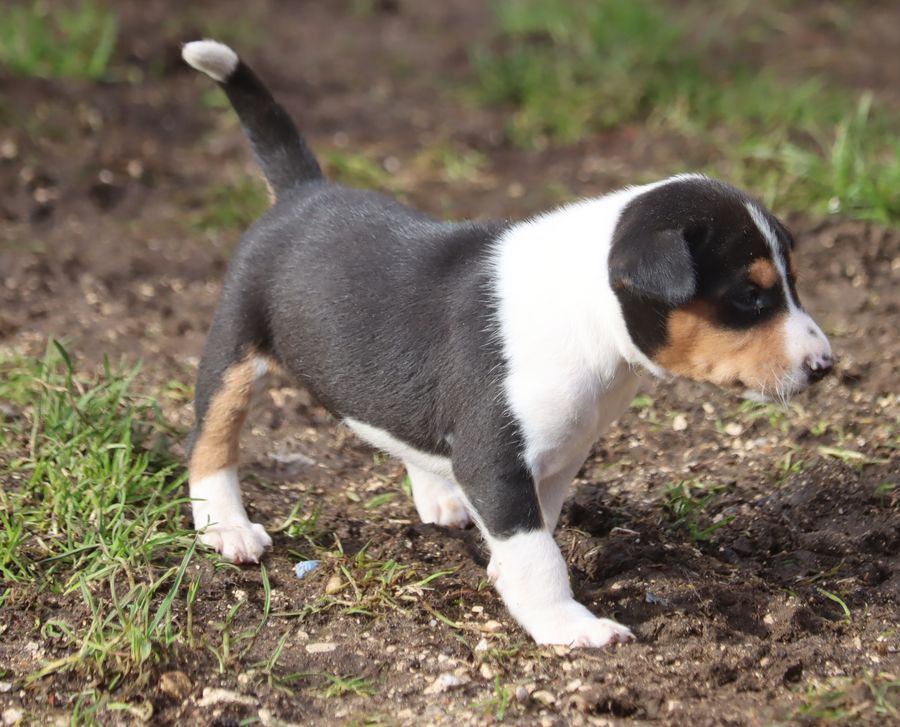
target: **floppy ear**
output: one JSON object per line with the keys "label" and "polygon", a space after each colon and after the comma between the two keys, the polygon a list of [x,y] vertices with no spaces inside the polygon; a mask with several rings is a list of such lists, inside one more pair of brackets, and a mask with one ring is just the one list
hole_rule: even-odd
{"label": "floppy ear", "polygon": [[609,259],[610,277],[613,287],[623,288],[642,298],[658,301],[674,306],[685,304],[695,295],[697,287],[696,273],[685,232],[681,230],[671,229],[618,238],[614,240]]}

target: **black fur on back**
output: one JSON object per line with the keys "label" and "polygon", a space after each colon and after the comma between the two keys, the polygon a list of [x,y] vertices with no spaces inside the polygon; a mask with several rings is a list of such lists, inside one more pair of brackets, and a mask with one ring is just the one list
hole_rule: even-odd
{"label": "black fur on back", "polygon": [[[454,471],[492,533],[499,535],[541,525],[541,516],[531,476],[522,460],[524,445],[520,429],[507,407],[502,385],[507,372],[498,337],[488,255],[507,224],[494,222],[441,223],[380,194],[319,181],[299,186],[285,195],[247,232],[232,260],[204,358],[204,366],[224,368],[237,351],[254,349],[270,355],[305,384],[332,413],[377,427],[418,450],[452,459]],[[198,419],[202,417],[201,402],[205,389],[198,386]]]}

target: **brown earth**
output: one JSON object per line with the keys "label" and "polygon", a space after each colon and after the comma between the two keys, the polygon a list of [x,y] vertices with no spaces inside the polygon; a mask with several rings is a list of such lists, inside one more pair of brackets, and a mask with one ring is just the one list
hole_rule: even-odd
{"label": "brown earth", "polygon": [[[304,515],[319,511],[314,540],[329,548],[337,537],[344,550],[411,567],[407,602],[374,605],[374,615],[346,614],[339,608],[292,617],[320,596],[335,569],[328,562],[300,581],[292,565],[311,551],[305,542],[278,532],[266,563],[273,590],[273,615],[250,651],[219,669],[207,650],[184,651],[155,667],[149,682],[119,686],[117,700],[152,704],[155,724],[340,723],[463,724],[496,722],[495,679],[514,695],[503,719],[520,724],[766,724],[794,717],[807,691],[830,678],[873,675],[898,673],[900,511],[898,507],[896,446],[900,232],[859,222],[794,215],[801,296],[831,337],[839,360],[837,374],[797,399],[787,414],[773,410],[754,420],[730,395],[686,382],[648,384],[650,398],[614,426],[581,472],[558,532],[578,596],[598,613],[614,616],[635,630],[637,643],[598,652],[532,647],[484,581],[485,554],[475,531],[451,532],[418,523],[399,464],[376,457],[287,380],[279,383],[259,406],[245,437],[244,481],[252,517],[271,526],[284,521],[299,499]],[[245,54],[297,118],[316,148],[359,151],[387,164],[408,200],[440,216],[518,217],[571,197],[598,193],[678,162],[704,164],[704,150],[637,125],[589,139],[576,146],[525,152],[504,143],[502,110],[477,108],[459,96],[473,46],[490,36],[490,15],[481,2],[181,2],[156,1],[125,9],[116,61],[122,77],[106,84],[0,78],[0,341],[4,347],[39,353],[50,336],[62,336],[74,354],[91,363],[106,354],[144,360],[142,390],[153,392],[170,380],[190,384],[235,232],[200,233],[189,224],[213,184],[234,182],[253,166],[230,112],[204,109],[198,100],[210,83],[178,62],[179,42],[211,34],[210,28],[249,26]],[[801,32],[816,27],[818,69],[855,88],[862,78],[889,97],[900,85],[897,67],[882,62],[893,51],[883,26],[900,24],[900,6],[888,3],[859,4],[851,35],[798,20],[821,12],[817,4],[798,3],[793,18]],[[261,616],[261,575],[257,569],[216,568],[202,561],[203,588],[193,618],[205,634],[241,599],[233,630],[253,628]],[[4,668],[16,675],[35,669],[48,654],[27,647],[38,640],[34,621],[71,604],[50,599],[5,610]],[[699,540],[664,507],[666,487],[685,479],[719,487],[700,525],[721,525]],[[49,718],[69,711],[85,681],[62,675],[0,697],[0,707],[20,703]],[[320,682],[299,680],[288,690],[251,667],[268,659],[287,633],[274,674],[321,672],[371,679],[373,694],[326,697]],[[483,154],[488,164],[476,177],[458,182],[417,163],[424,148],[448,143]],[[245,694],[245,701],[203,702],[209,686]],[[457,674],[465,684],[436,694],[427,688],[442,674]],[[187,427],[191,412],[187,403],[168,405],[172,421]],[[803,64],[794,49],[783,59],[788,76]],[[441,570],[454,571],[417,590],[413,582]],[[376,508],[364,504],[385,492],[398,495]],[[868,54],[853,42],[870,26]]]}

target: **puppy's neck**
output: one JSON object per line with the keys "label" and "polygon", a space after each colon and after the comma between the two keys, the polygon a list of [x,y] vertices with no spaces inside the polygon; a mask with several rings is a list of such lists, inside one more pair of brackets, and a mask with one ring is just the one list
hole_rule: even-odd
{"label": "puppy's neck", "polygon": [[495,291],[498,304],[498,320],[507,360],[518,365],[542,364],[554,367],[556,376],[593,374],[601,387],[609,386],[623,365],[644,368],[659,376],[660,370],[639,351],[629,337],[619,303],[611,288],[608,271],[608,258],[612,237],[621,212],[629,202],[653,185],[625,189],[600,198],[586,200],[565,206],[510,227],[497,242],[494,253]]}

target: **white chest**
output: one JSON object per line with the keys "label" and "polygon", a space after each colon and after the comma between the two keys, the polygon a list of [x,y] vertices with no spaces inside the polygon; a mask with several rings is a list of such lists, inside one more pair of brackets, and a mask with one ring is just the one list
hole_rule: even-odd
{"label": "white chest", "polygon": [[562,475],[568,478],[574,475],[584,462],[594,444],[602,434],[628,407],[638,387],[639,377],[623,364],[608,383],[602,387],[586,376],[550,381],[546,379],[538,386],[534,386],[528,391],[518,388],[515,407],[526,441],[526,460],[538,482]]}

